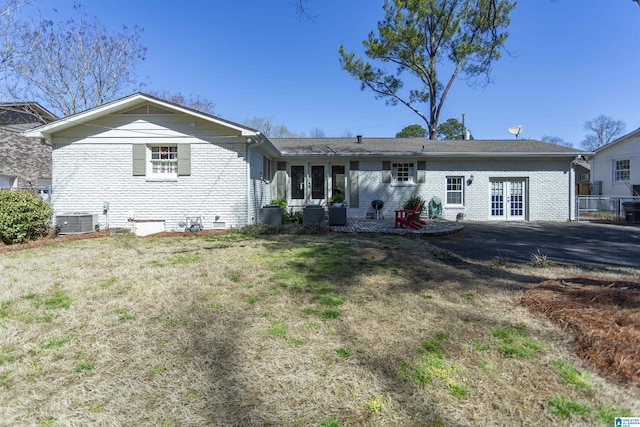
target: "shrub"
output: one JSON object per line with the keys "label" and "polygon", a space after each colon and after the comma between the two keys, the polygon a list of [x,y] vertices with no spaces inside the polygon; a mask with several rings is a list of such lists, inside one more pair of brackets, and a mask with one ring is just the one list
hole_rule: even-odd
{"label": "shrub", "polygon": [[419,213],[421,213],[424,211],[426,202],[420,196],[416,195],[417,196],[412,196],[405,200],[404,204],[403,205],[403,209],[410,210],[414,209],[418,203],[422,203]]}
{"label": "shrub", "polygon": [[53,212],[51,207],[43,200],[37,196],[25,191],[10,191],[4,190],[0,192],[0,240],[6,244],[22,243],[28,240],[33,240],[46,234],[49,229],[49,223]]}
{"label": "shrub", "polygon": [[281,208],[286,211],[287,207],[287,202],[285,198],[278,198],[276,199],[272,199],[269,203],[273,205],[277,205]]}

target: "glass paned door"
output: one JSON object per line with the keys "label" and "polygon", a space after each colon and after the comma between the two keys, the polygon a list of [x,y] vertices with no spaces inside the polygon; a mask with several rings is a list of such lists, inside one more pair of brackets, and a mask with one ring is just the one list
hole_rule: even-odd
{"label": "glass paned door", "polygon": [[313,202],[320,203],[325,200],[325,165],[311,165],[311,198]]}
{"label": "glass paned door", "polygon": [[509,212],[508,219],[524,219],[524,181],[514,181],[509,183],[510,194],[509,205]]}
{"label": "glass paned door", "polygon": [[299,166],[291,165],[291,199],[299,200],[300,199],[304,199],[305,189],[305,175],[304,166]]}
{"label": "glass paned door", "polygon": [[491,217],[504,217],[504,182],[495,182],[491,181]]}
{"label": "glass paned door", "polygon": [[331,165],[332,183],[332,197],[337,194],[345,195],[345,165]]}
{"label": "glass paned door", "polygon": [[490,182],[490,197],[491,199],[490,214],[491,219],[502,220],[525,220],[526,204],[525,180],[504,181],[500,180],[495,180]]}

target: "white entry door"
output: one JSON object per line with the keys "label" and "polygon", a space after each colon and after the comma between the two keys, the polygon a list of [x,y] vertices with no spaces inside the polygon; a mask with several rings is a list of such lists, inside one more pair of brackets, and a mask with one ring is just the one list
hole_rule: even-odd
{"label": "white entry door", "polygon": [[496,220],[525,220],[526,202],[525,180],[514,180],[510,181],[504,180],[492,180],[490,183],[490,193],[491,199],[490,218]]}

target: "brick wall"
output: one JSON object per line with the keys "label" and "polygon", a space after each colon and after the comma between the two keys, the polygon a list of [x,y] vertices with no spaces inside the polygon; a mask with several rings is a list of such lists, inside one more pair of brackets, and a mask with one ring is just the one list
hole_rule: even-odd
{"label": "brick wall", "polygon": [[[522,180],[526,182],[528,198],[528,220],[566,221],[569,217],[569,162],[564,160],[547,159],[543,160],[527,159],[498,160],[486,159],[460,161],[435,159],[426,161],[425,183],[417,184],[382,184],[382,161],[361,161],[359,177],[360,197],[360,209],[350,209],[349,216],[356,217],[364,217],[373,211],[371,204],[372,200],[381,199],[386,203],[380,215],[393,218],[393,210],[400,208],[408,197],[418,195],[428,201],[436,195],[443,201],[443,214],[446,219],[455,220],[458,214],[463,214],[465,219],[482,221],[490,219],[490,181],[500,178],[506,180]],[[446,206],[446,176],[464,176],[464,207]],[[467,180],[474,174],[473,182],[467,186]]]}
{"label": "brick wall", "polygon": [[220,142],[216,144],[194,140],[191,144],[191,175],[168,181],[150,181],[145,176],[132,176],[132,144],[103,142],[57,145],[53,152],[53,187],[52,202],[56,215],[71,212],[81,212],[98,213],[102,228],[106,225],[107,217],[102,210],[103,202],[109,201],[108,221],[110,227],[132,227],[131,223],[127,221],[130,212],[135,212],[136,219],[165,220],[167,230],[179,230],[178,223],[188,216],[202,216],[205,228],[212,228],[212,221],[225,222],[227,227],[243,225],[247,222],[246,190],[247,186],[246,144]]}

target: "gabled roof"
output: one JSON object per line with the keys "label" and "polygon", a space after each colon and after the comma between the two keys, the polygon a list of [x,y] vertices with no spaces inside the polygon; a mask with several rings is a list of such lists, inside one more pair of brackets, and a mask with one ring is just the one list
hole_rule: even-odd
{"label": "gabled roof", "polygon": [[2,102],[0,105],[0,128],[12,132],[19,133],[32,128],[57,120],[57,117],[36,102]]}
{"label": "gabled roof", "polygon": [[284,139],[272,139],[273,144],[278,148],[283,156],[390,156],[445,156],[468,157],[532,157],[571,157],[593,155],[593,153],[539,141],[522,139],[504,140],[431,140],[419,138],[362,138],[360,143],[356,138],[288,138]]}
{"label": "gabled roof", "polygon": [[140,92],[131,95],[79,113],[61,119],[55,122],[25,132],[25,136],[31,137],[48,138],[53,134],[111,114],[122,112],[126,111],[142,104],[147,103],[173,111],[182,113],[233,129],[240,132],[241,136],[253,137],[261,137],[260,132],[254,129],[205,113],[150,95]]}
{"label": "gabled roof", "polygon": [[640,136],[640,128],[637,129],[599,148],[595,150],[595,154],[603,150],[607,149],[616,144],[625,140]]}

